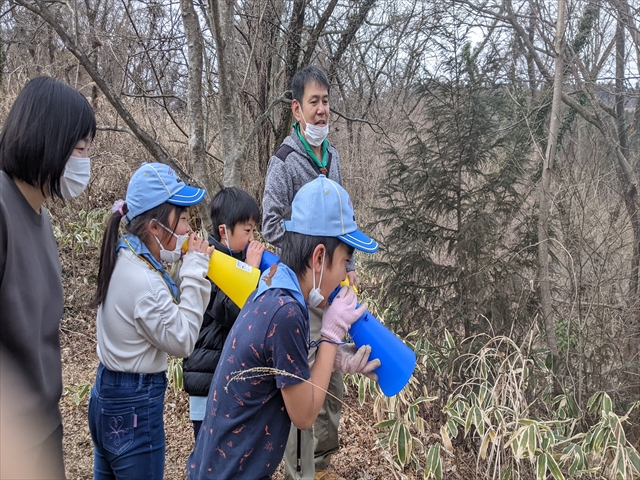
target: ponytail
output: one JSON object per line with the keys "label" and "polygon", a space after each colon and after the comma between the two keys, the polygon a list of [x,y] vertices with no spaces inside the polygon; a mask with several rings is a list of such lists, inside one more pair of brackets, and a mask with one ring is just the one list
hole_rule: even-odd
{"label": "ponytail", "polygon": [[[116,247],[119,237],[120,222],[128,212],[128,208],[124,200],[117,200],[112,209],[112,215],[109,220],[103,236],[100,257],[96,292],[90,303],[90,308],[97,308],[106,298],[110,280],[114,270],[117,257]],[[172,213],[174,214],[174,220],[170,227],[173,231],[177,226],[181,214],[185,208],[167,203],[164,203],[138,215],[126,224],[126,232],[135,235],[144,242],[148,236],[147,227],[148,222],[154,219],[166,225],[170,224],[169,220]]]}
{"label": "ponytail", "polygon": [[97,281],[97,288],[94,296],[89,307],[96,308],[105,300],[110,280],[114,269],[117,256],[116,246],[119,236],[119,229],[121,221],[128,211],[128,207],[123,200],[116,201],[112,210],[113,212],[109,220],[103,236],[100,255],[98,276]]}

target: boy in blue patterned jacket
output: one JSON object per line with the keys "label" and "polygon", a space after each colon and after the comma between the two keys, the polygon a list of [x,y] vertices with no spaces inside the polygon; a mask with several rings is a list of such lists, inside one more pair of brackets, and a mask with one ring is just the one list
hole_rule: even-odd
{"label": "boy in blue patterned jacket", "polygon": [[[366,304],[356,308],[357,300],[351,287],[343,287],[329,307],[326,299],[346,276],[346,267],[355,248],[370,253],[377,251],[378,244],[358,230],[349,195],[338,183],[321,176],[302,187],[293,200],[291,220],[285,223],[281,262],[263,274],[257,290],[241,310],[225,344],[209,393],[203,426],[187,464],[188,479],[269,479],[282,459],[291,423],[301,429],[310,429],[322,406],[331,373],[336,369],[367,373],[379,366],[379,361],[368,362],[370,347],[364,346],[356,351],[352,344],[343,344],[342,340],[350,327],[366,310]],[[325,308],[322,321],[321,340],[310,346],[308,306]],[[316,359],[310,367],[308,360],[309,347],[317,347]]]}

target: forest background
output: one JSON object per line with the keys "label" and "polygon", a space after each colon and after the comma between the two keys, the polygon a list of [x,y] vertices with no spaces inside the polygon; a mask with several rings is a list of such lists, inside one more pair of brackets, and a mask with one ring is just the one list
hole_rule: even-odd
{"label": "forest background", "polygon": [[[640,217],[638,191],[640,168],[640,32],[636,26],[640,2],[620,0],[497,1],[435,0],[178,0],[0,0],[0,119],[4,119],[19,90],[30,78],[45,74],[64,80],[87,96],[97,115],[99,131],[92,148],[92,182],[78,200],[48,203],[63,263],[66,308],[62,323],[64,383],[65,450],[69,478],[90,478],[92,449],[86,421],[86,403],[96,366],[94,312],[86,306],[94,291],[101,234],[113,201],[124,196],[127,180],[143,160],[170,163],[185,180],[208,188],[208,201],[221,186],[241,186],[261,201],[267,161],[291,129],[289,84],[294,72],[310,63],[324,68],[331,82],[331,141],[340,153],[344,183],[354,202],[358,223],[382,243],[381,251],[370,259],[356,256],[363,296],[374,313],[415,349],[419,361],[412,381],[397,397],[387,398],[367,379],[351,377],[342,424],[344,446],[335,462],[349,478],[590,478],[635,479],[640,476],[640,271]],[[182,478],[192,442],[179,359],[171,359],[172,388],[167,395],[167,478]],[[204,206],[197,227],[208,228]]]}

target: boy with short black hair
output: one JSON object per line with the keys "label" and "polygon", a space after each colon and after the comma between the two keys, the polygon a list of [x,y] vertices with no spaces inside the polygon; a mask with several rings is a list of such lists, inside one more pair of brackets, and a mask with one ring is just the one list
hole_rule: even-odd
{"label": "boy with short black hair", "polygon": [[[317,179],[302,187],[293,201],[291,221],[286,221],[280,263],[262,276],[258,288],[242,309],[223,349],[220,363],[209,391],[204,422],[194,450],[187,463],[189,480],[204,479],[270,478],[283,457],[291,423],[303,430],[312,426],[323,404],[331,373],[347,364],[359,363],[354,372],[368,373],[379,365],[378,361],[367,362],[370,350],[366,345],[356,352],[342,341],[349,328],[366,310],[366,304],[356,308],[357,301],[352,287],[343,287],[329,307],[326,300],[346,276],[346,267],[355,248],[368,252],[376,252],[378,244],[358,230],[348,194],[339,184],[320,175]],[[320,341],[309,344],[309,306],[324,308]],[[309,366],[308,353],[309,347],[318,347],[314,364]]]}
{"label": "boy with short black hair", "polygon": [[[190,408],[190,418],[193,424],[195,438],[197,438],[204,417],[208,391],[226,339],[240,311],[239,307],[216,285],[211,282],[211,297],[204,315],[203,323],[193,352],[183,363],[183,378],[185,391],[189,394]],[[220,190],[213,198],[210,207],[210,216],[214,231],[209,237],[209,243],[219,250],[247,263],[255,268],[259,267],[264,247],[260,242],[254,240],[254,234],[260,215],[258,204],[250,194],[236,186]]]}

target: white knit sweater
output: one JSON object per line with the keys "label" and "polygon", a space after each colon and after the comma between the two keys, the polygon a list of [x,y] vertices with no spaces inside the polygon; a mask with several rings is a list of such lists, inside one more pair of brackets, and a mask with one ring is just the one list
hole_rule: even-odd
{"label": "white knit sweater", "polygon": [[206,276],[209,256],[198,252],[189,252],[183,258],[181,267],[177,273],[177,280],[180,290],[180,304],[174,303],[169,288],[160,274],[128,249],[120,249],[105,300],[97,310],[97,355],[106,368],[113,371],[144,373],[154,373],[167,370],[167,354],[179,357],[187,357],[194,348],[210,296],[211,286]]}

